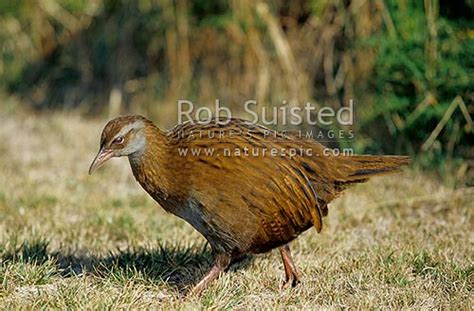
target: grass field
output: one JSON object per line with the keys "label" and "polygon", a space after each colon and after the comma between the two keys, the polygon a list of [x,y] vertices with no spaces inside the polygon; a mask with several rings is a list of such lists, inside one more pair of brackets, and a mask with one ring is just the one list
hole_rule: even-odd
{"label": "grass field", "polygon": [[332,204],[321,235],[311,229],[291,244],[294,257],[303,281],[297,288],[280,291],[279,286],[284,274],[278,251],[246,259],[214,283],[201,297],[183,298],[183,292],[200,278],[210,266],[212,257],[204,239],[186,223],[166,213],[152,201],[134,180],[127,159],[115,159],[91,177],[87,175],[88,167],[97,150],[100,132],[105,121],[85,121],[74,115],[61,115],[39,117],[0,115],[0,306],[5,309],[20,308],[145,308],[184,309],[207,308],[269,309],[355,308],[472,309],[474,305],[474,238],[473,213],[474,189],[449,189],[440,182],[412,170],[394,176],[379,178],[353,188]]}

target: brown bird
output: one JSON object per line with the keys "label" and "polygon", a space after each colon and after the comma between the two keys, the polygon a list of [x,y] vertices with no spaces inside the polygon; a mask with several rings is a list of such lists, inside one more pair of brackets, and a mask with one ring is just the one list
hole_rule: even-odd
{"label": "brown bird", "polygon": [[318,233],[322,228],[322,218],[328,214],[328,204],[350,185],[366,181],[370,177],[398,171],[402,165],[409,163],[409,158],[404,156],[334,156],[327,152],[325,147],[316,141],[279,133],[241,119],[231,119],[226,125],[215,122],[203,125],[192,122],[181,124],[165,132],[160,130],[151,121],[141,116],[134,115],[119,117],[109,121],[103,130],[100,142],[100,150],[91,165],[90,174],[112,157],[128,156],[134,176],[147,193],[167,211],[185,220],[207,239],[215,256],[215,262],[211,269],[193,289],[192,293],[199,293],[205,288],[234,262],[246,255],[264,253],[278,247],[282,258],[286,277],[283,286],[294,286],[300,281],[287,244],[313,225]]}

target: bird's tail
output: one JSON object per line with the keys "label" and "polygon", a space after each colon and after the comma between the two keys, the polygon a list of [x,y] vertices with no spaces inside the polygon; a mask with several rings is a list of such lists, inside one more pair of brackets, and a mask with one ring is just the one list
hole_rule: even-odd
{"label": "bird's tail", "polygon": [[370,177],[398,172],[405,165],[410,164],[410,158],[406,156],[384,156],[362,155],[355,156],[340,156],[334,157],[329,161],[320,157],[315,157],[312,162],[302,164],[302,166],[308,174],[313,187],[317,190],[318,200],[317,209],[318,213],[312,216],[314,225],[318,232],[321,230],[322,225],[321,218],[328,214],[328,203],[339,196],[345,189],[356,183],[361,183],[367,181]]}
{"label": "bird's tail", "polygon": [[383,175],[400,171],[402,167],[410,163],[410,158],[407,156],[384,156],[362,155],[355,156],[347,157],[343,160],[346,171],[344,175],[346,182],[362,182],[373,176]]}

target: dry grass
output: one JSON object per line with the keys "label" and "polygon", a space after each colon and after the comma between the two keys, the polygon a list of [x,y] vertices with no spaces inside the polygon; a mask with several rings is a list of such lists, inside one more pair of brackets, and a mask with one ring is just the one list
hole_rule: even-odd
{"label": "dry grass", "polygon": [[133,179],[126,159],[116,159],[94,176],[87,176],[88,166],[95,153],[103,122],[82,120],[76,116],[57,115],[41,118],[0,115],[0,305],[6,308],[139,308],[143,307],[192,309],[199,308],[279,309],[304,308],[423,308],[472,309],[474,282],[473,247],[474,243],[472,214],[474,197],[473,189],[449,189],[419,173],[408,171],[397,176],[376,179],[352,189],[332,205],[322,235],[310,230],[292,244],[295,260],[301,272],[303,283],[295,289],[279,291],[278,287],[284,275],[278,252],[250,258],[232,269],[199,298],[183,299],[180,293],[202,275],[210,265],[211,256],[203,238],[184,222],[162,211],[139,187]]}

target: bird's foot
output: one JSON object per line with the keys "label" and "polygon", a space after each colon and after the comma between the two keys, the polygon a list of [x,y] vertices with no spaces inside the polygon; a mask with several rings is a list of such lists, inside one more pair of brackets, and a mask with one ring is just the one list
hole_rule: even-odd
{"label": "bird's foot", "polygon": [[291,287],[296,287],[300,282],[298,275],[292,274],[291,276],[286,278],[285,281],[282,282],[280,286],[280,290],[284,290]]}

